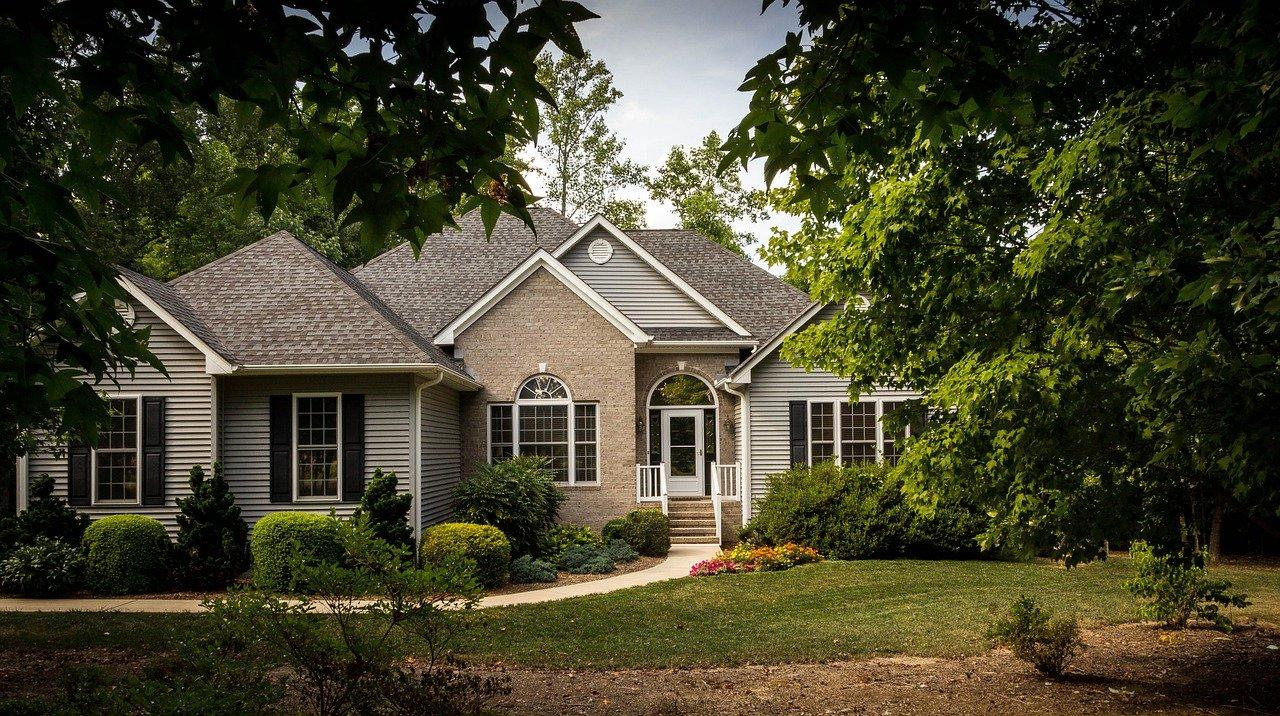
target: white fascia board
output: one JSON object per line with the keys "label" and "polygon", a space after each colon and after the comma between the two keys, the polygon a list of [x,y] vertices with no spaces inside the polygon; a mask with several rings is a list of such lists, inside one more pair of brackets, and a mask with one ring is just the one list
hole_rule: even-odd
{"label": "white fascia board", "polygon": [[206,357],[206,374],[228,374],[235,371],[235,366],[215,351],[191,331],[175,317],[153,300],[135,284],[124,276],[119,276],[118,279],[121,286],[136,300],[156,315],[167,325],[200,351]]}
{"label": "white fascia board", "polygon": [[652,337],[544,249],[540,249],[535,252],[434,336],[433,342],[439,345],[453,345],[458,336],[540,268],[545,269],[613,325],[634,343],[645,344],[653,341]]}
{"label": "white fascia board", "polygon": [[814,303],[770,341],[755,351],[720,382],[737,385],[750,383],[751,369],[770,354],[777,350],[784,340],[805,325],[827,305],[820,303]]}
{"label": "white fascia board", "polygon": [[750,332],[729,316],[707,298],[693,288],[610,221],[597,214],[554,250],[553,255],[558,259],[581,240],[597,228],[602,228],[622,243],[682,292],[726,326],[741,336],[751,336]]}

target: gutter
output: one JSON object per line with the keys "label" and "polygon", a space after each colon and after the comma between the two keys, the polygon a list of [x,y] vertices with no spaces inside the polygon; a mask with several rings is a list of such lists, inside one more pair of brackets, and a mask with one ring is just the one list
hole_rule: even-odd
{"label": "gutter", "polygon": [[730,394],[739,398],[741,415],[740,446],[740,452],[742,460],[741,490],[742,522],[745,526],[750,517],[751,511],[751,436],[750,427],[751,423],[749,394],[744,390],[732,386],[726,379],[721,383],[720,387]]}

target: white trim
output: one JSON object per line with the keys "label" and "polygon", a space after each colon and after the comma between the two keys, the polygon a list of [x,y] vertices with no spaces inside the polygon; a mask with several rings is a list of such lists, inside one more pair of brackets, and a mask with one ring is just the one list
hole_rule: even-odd
{"label": "white trim", "polygon": [[[512,457],[521,455],[520,449],[519,424],[521,405],[540,406],[566,406],[568,421],[567,432],[567,452],[566,481],[554,483],[562,487],[598,487],[602,484],[600,418],[600,404],[595,401],[587,401],[575,402],[570,399],[557,399],[553,400],[530,400],[506,402],[490,402],[485,405],[484,418],[486,422],[486,444],[485,461],[491,464],[493,460],[492,421],[492,411],[494,407],[510,407],[511,419],[511,453]],[[591,444],[595,446],[596,458],[596,475],[594,480],[578,481],[576,474],[576,426],[577,408],[591,405],[594,409],[594,429],[595,439]]]}
{"label": "white trim", "polygon": [[220,453],[219,439],[220,435],[220,405],[218,376],[211,374],[210,379],[210,466],[212,470],[212,463],[219,461]]}
{"label": "white trim", "polygon": [[722,379],[719,383],[740,385],[750,383],[750,373],[751,369],[779,347],[785,338],[791,335],[806,324],[828,304],[814,303],[767,343],[756,350]]}
{"label": "white trim", "polygon": [[421,541],[423,506],[422,501],[422,396],[424,391],[441,383],[444,377],[444,371],[440,371],[434,378],[420,382],[416,381],[411,389],[410,401],[411,409],[411,448],[410,463],[412,476],[413,514],[413,532],[415,545],[419,545]]}
{"label": "white trim", "polygon": [[[667,473],[668,493],[674,496],[709,496],[706,489],[705,430],[705,413],[707,407],[695,407],[660,409],[660,455],[661,463],[666,466]],[[697,492],[675,494],[670,492],[670,482],[675,476],[671,469],[670,419],[685,417],[694,418],[695,424],[694,446],[681,446],[682,447],[695,447],[695,471],[693,477],[697,482]],[[684,480],[690,476],[679,476]]]}
{"label": "white trim", "polygon": [[[115,394],[104,394],[103,398],[108,401],[115,400],[134,400],[136,407],[136,428],[135,465],[136,497],[132,500],[99,500],[98,495],[98,483],[97,478],[98,464],[97,460],[99,449],[95,444],[90,446],[90,458],[91,506],[137,506],[142,504],[142,482],[143,460],[142,452],[144,425],[142,398],[141,393],[119,393]],[[120,449],[112,449],[108,452],[120,452]]]}
{"label": "white trim", "polygon": [[[859,396],[856,401],[849,398],[827,398],[807,399],[807,428],[806,445],[807,461],[810,466],[814,465],[813,454],[813,435],[812,406],[819,403],[833,405],[834,433],[833,457],[837,465],[846,465],[848,458],[844,453],[843,427],[843,413],[842,406],[847,404],[851,406],[862,403],[872,403],[874,407],[875,436],[874,441],[875,464],[882,464],[884,460],[884,432],[882,423],[885,403],[901,404],[912,398],[898,395],[882,395],[872,394]],[[904,431],[903,438],[910,437],[911,429],[909,424]],[[866,440],[854,440],[853,443],[866,443]]]}
{"label": "white trim", "polygon": [[198,337],[172,315],[152,299],[133,282],[122,275],[118,277],[119,284],[136,300],[157,316],[167,325],[200,351],[206,357],[206,372],[212,374],[224,374],[233,372],[235,368],[231,362],[224,358]]}
{"label": "white trim", "polygon": [[[291,469],[292,498],[294,503],[340,503],[343,495],[343,403],[341,392],[305,392],[303,393],[292,393],[291,448]],[[337,488],[335,497],[317,496],[300,497],[298,493],[298,463],[297,459],[299,447],[297,438],[298,432],[298,398],[316,398],[334,397],[336,405],[336,445],[335,443]]]}
{"label": "white trim", "polygon": [[737,334],[743,336],[752,335],[746,329],[704,296],[693,288],[610,221],[597,214],[553,251],[554,257],[559,258],[586,236],[598,228],[602,228],[621,242],[687,296]]}
{"label": "white trim", "polygon": [[439,345],[452,345],[460,334],[497,304],[525,280],[531,276],[540,268],[544,268],[614,326],[634,343],[648,343],[654,339],[543,248],[538,249],[433,337],[433,342]]}

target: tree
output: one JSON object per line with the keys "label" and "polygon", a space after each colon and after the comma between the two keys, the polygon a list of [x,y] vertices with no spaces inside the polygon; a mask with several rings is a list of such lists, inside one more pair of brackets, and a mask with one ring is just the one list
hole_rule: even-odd
{"label": "tree", "polygon": [[656,176],[648,181],[648,186],[653,199],[670,203],[679,217],[681,228],[694,230],[744,256],[746,247],[755,242],[751,233],[734,230],[732,223],[741,220],[761,220],[767,218],[765,192],[744,188],[736,166],[719,170],[726,157],[719,134],[713,131],[694,147],[674,146],[662,166],[658,167]]}
{"label": "tree", "polygon": [[538,100],[549,96],[536,82],[536,57],[550,41],[571,56],[582,52],[573,24],[595,16],[569,0],[547,0],[521,8],[514,0],[449,4],[432,0],[381,5],[269,1],[199,5],[107,1],[96,3],[6,3],[0,18],[0,334],[0,461],[31,449],[40,430],[91,440],[108,413],[92,384],[145,363],[163,368],[146,347],[147,331],[128,326],[114,308],[125,297],[110,262],[87,248],[84,206],[93,211],[116,193],[110,179],[121,156],[152,146],[166,165],[191,165],[200,138],[185,121],[198,109],[220,115],[224,99],[257,114],[260,132],[280,131],[295,154],[236,168],[229,186],[242,213],[255,210],[268,221],[285,196],[310,191],[330,214],[356,230],[363,251],[375,251],[393,234],[416,245],[453,220],[453,209],[478,207],[489,228],[504,211],[531,223],[526,207],[529,193],[521,174],[503,159],[509,138],[529,142],[539,124]]}
{"label": "tree", "polygon": [[579,56],[565,55],[557,59],[547,52],[539,58],[537,79],[549,92],[544,131],[536,149],[546,165],[538,170],[547,180],[548,198],[560,212],[571,219],[582,221],[599,212],[622,228],[643,228],[643,206],[641,202],[618,198],[619,190],[642,184],[645,170],[643,166],[621,157],[626,143],[609,129],[605,120],[606,112],[624,95],[613,86],[612,75],[602,61],[593,59],[588,51]]}
{"label": "tree", "polygon": [[176,500],[180,513],[176,517],[179,529],[175,546],[180,582],[195,589],[220,589],[230,584],[248,568],[248,526],[223,475],[221,463],[213,462],[212,478],[206,479],[202,466],[196,465],[189,470],[190,495]]}
{"label": "tree", "polygon": [[372,535],[393,546],[408,551],[413,549],[413,529],[410,524],[409,515],[413,500],[412,494],[398,492],[398,477],[394,471],[385,472],[380,468],[376,468],[361,497],[360,505],[352,516],[352,520],[365,519]]}
{"label": "tree", "polygon": [[[789,359],[850,377],[853,390],[877,384],[919,388],[926,397],[898,419],[933,413],[900,464],[914,498],[925,503],[938,494],[967,493],[995,517],[986,540],[1048,551],[1075,561],[1096,556],[1109,536],[1146,536],[1161,550],[1193,554],[1218,494],[1228,497],[1254,518],[1276,518],[1280,485],[1277,474],[1280,331],[1280,183],[1280,97],[1270,87],[1280,68],[1277,17],[1261,2],[1150,4],[987,0],[959,10],[947,4],[844,5],[799,1],[809,40],[794,36],[750,71],[742,88],[753,93],[749,111],[728,141],[734,160],[762,157],[768,178],[788,171],[815,225],[774,242],[770,253],[805,268],[817,299],[850,302],[833,321],[801,332],[784,350]],[[871,302],[864,309],[851,299],[865,290]]]}

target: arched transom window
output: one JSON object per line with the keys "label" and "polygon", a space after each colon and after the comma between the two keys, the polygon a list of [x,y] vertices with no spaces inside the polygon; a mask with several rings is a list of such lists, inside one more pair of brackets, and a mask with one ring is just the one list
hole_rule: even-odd
{"label": "arched transom window", "polygon": [[568,387],[562,380],[550,374],[540,374],[531,377],[519,386],[514,403],[490,403],[489,408],[489,456],[492,463],[517,455],[544,457],[557,482],[568,484],[598,484],[598,412],[596,403],[574,402]]}
{"label": "arched transom window", "polygon": [[650,395],[649,406],[654,407],[687,406],[714,406],[714,399],[710,389],[706,383],[693,375],[685,374],[676,374],[668,377],[659,382],[653,389]]}

